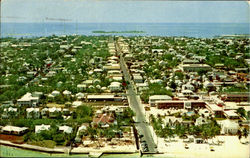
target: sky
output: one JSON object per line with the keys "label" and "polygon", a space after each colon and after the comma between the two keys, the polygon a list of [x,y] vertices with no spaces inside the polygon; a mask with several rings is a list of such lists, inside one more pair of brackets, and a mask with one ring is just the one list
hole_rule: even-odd
{"label": "sky", "polygon": [[2,0],[1,17],[1,22],[55,22],[60,21],[63,19],[67,22],[92,23],[249,23],[250,19],[249,4],[245,1],[177,1],[141,1],[110,0]]}

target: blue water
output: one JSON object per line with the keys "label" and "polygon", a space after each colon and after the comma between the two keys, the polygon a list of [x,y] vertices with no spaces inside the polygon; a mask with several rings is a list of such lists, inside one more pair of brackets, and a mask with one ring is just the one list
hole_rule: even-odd
{"label": "blue water", "polygon": [[[66,23],[60,22],[56,23],[1,23],[1,37],[35,37],[40,36],[61,35],[70,35],[74,34],[85,35],[112,35],[135,36],[180,36],[195,37],[210,38],[216,36],[224,35],[245,34],[250,34],[249,23]],[[146,33],[133,34],[123,33],[101,34],[91,33],[96,30],[107,31],[143,31]]]}

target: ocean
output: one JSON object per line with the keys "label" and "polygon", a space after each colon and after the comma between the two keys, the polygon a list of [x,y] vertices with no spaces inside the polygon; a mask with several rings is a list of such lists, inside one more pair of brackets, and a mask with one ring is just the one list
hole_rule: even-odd
{"label": "ocean", "polygon": [[[250,34],[249,23],[70,23],[58,22],[54,23],[50,22],[48,23],[1,23],[1,37],[18,37],[16,38],[25,37],[36,37],[56,35],[72,35],[74,34],[91,36],[106,35],[111,35],[134,36],[181,36],[201,38],[211,38],[217,36],[225,35],[246,34]],[[145,33],[93,33],[93,31],[130,31],[142,31]]]}

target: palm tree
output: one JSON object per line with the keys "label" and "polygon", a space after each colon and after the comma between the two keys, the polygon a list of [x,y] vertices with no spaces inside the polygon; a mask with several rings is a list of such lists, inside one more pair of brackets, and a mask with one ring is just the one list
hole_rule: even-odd
{"label": "palm tree", "polygon": [[237,131],[237,135],[239,139],[240,141],[242,137],[242,133],[241,130],[239,130]]}
{"label": "palm tree", "polygon": [[246,139],[248,135],[249,134],[247,129],[245,127],[243,130],[243,135]]}

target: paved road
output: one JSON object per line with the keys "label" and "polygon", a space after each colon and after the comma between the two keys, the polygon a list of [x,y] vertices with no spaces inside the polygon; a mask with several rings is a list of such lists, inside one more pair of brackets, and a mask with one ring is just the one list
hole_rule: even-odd
{"label": "paved road", "polygon": [[[157,149],[153,139],[151,131],[150,131],[148,123],[146,123],[146,119],[145,117],[144,110],[140,102],[140,98],[137,95],[134,89],[134,86],[131,81],[129,73],[125,64],[125,62],[122,56],[120,55],[121,56],[120,59],[121,69],[122,69],[125,80],[126,81],[130,82],[131,84],[128,85],[127,95],[129,100],[130,106],[132,109],[136,114],[136,123],[137,121],[136,126],[140,133],[144,135],[143,139],[146,140],[147,144],[148,144],[149,152],[153,152],[151,153],[157,152]],[[119,46],[117,46],[118,48],[119,49]],[[118,50],[119,53],[120,50]]]}

